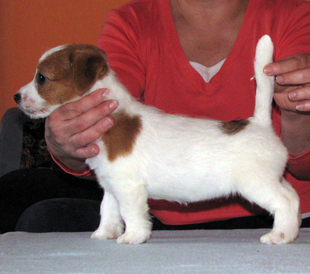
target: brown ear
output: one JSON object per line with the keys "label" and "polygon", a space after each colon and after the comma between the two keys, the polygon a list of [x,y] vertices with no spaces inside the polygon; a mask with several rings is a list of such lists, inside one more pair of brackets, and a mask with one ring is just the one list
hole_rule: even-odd
{"label": "brown ear", "polygon": [[69,58],[70,63],[73,75],[73,79],[76,93],[81,96],[92,87],[97,80],[102,78],[106,74],[108,70],[107,58],[105,53],[100,49],[94,46],[88,45],[75,45],[76,49],[72,52]]}

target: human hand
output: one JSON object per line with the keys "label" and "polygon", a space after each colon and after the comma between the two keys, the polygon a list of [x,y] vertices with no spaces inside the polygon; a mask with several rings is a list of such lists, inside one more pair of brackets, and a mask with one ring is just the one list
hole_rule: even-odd
{"label": "human hand", "polygon": [[[267,65],[264,69],[264,71],[267,75],[276,76],[275,90],[274,97],[276,103],[281,110],[281,134],[282,140],[287,148],[289,153],[293,156],[301,155],[310,149],[310,126],[309,128],[310,120],[310,55],[305,53],[292,56]],[[309,173],[308,169],[298,169],[289,171],[297,178],[305,180],[309,180]]]}
{"label": "human hand", "polygon": [[310,112],[310,55],[305,53],[292,56],[267,65],[264,69],[265,73],[270,76],[276,76],[275,92],[274,97],[275,101],[282,111],[287,112],[299,113],[302,112]]}
{"label": "human hand", "polygon": [[96,156],[99,152],[99,147],[95,144],[91,144],[96,140],[104,133],[112,127],[115,121],[108,115],[116,109],[118,105],[116,101],[113,100],[105,101],[105,97],[108,93],[108,89],[100,89],[86,96],[75,102],[69,103],[56,109],[46,120],[45,127],[45,137],[47,145],[54,157],[71,170],[77,172],[82,172],[88,169],[84,159]]}

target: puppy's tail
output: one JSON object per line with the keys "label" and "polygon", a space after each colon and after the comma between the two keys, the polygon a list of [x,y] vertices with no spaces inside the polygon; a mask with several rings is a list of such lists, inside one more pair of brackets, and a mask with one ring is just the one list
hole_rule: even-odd
{"label": "puppy's tail", "polygon": [[274,89],[274,77],[267,76],[263,71],[263,69],[267,64],[272,63],[273,59],[273,44],[271,39],[268,35],[264,35],[259,41],[257,45],[254,65],[256,84],[257,84],[256,93],[256,97],[255,108],[254,112],[253,119],[259,123],[267,126],[272,124],[271,118],[272,104]]}

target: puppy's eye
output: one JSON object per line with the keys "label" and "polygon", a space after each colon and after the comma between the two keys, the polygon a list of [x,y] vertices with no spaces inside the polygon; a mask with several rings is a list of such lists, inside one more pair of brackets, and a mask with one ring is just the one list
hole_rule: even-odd
{"label": "puppy's eye", "polygon": [[36,80],[39,85],[43,85],[46,81],[46,78],[43,74],[39,73],[38,72],[36,79]]}

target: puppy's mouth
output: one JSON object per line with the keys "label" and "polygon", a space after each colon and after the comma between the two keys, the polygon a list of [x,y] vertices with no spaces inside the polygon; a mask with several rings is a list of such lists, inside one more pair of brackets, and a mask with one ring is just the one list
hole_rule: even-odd
{"label": "puppy's mouth", "polygon": [[48,114],[48,109],[45,107],[36,109],[36,108],[31,107],[27,106],[25,107],[21,105],[19,105],[20,109],[28,116],[33,119],[36,119],[43,118],[47,117],[49,113]]}

